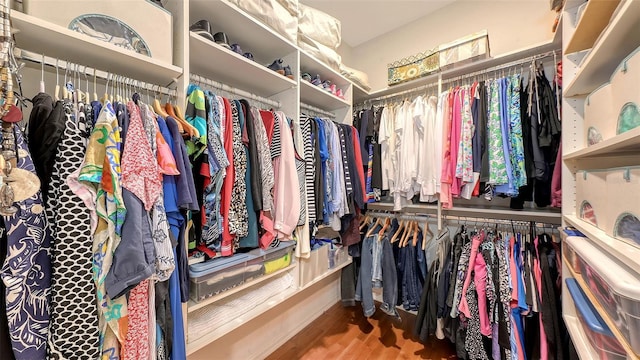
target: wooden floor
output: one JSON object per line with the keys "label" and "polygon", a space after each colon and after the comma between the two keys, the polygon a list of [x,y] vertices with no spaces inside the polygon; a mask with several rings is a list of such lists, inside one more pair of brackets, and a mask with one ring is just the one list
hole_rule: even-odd
{"label": "wooden floor", "polygon": [[266,359],[271,360],[284,360],[303,359],[307,360],[364,359],[456,359],[454,346],[446,340],[429,339],[427,343],[423,344],[416,340],[413,334],[415,316],[401,311],[401,319],[395,320],[378,310],[374,316],[368,319],[364,317],[360,306],[344,308],[339,302]]}

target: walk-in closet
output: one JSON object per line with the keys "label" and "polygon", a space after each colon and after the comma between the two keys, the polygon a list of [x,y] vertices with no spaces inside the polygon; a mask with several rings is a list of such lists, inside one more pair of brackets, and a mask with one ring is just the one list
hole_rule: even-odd
{"label": "walk-in closet", "polygon": [[479,360],[640,359],[640,2],[633,0],[425,0],[421,1],[233,0],[1,0],[0,141],[0,360],[127,360],[458,359]]}

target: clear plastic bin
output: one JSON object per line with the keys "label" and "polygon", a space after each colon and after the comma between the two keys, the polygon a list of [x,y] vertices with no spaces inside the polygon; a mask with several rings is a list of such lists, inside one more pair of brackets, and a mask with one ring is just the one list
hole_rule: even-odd
{"label": "clear plastic bin", "polygon": [[577,312],[578,318],[590,343],[596,350],[601,360],[623,360],[627,358],[625,350],[606,324],[584,293],[575,279],[566,279],[565,282],[574,302]]}
{"label": "clear plastic bin", "polygon": [[263,258],[250,254],[235,254],[234,256],[223,258],[218,258],[205,262],[189,266],[190,286],[190,297],[193,301],[198,302],[202,301],[209,297],[213,296],[240,285],[248,281],[263,275],[264,271]]}
{"label": "clear plastic bin", "polygon": [[249,254],[258,257],[264,264],[265,274],[269,274],[284,268],[290,265],[292,260],[292,254],[295,248],[296,242],[292,241],[281,241],[278,247],[266,249],[267,250],[258,249],[252,250]]}
{"label": "clear plastic bin", "polygon": [[[570,242],[562,242],[562,251],[575,273],[580,273],[580,264],[579,259],[572,246]],[[585,237],[576,237],[575,241],[578,242],[582,241],[583,242],[588,241]]]}
{"label": "clear plastic bin", "polygon": [[565,240],[575,251],[579,260],[580,275],[605,311],[628,342],[635,353],[640,355],[640,275],[632,272],[618,263],[598,248],[588,241],[582,241],[578,238],[570,237]]}

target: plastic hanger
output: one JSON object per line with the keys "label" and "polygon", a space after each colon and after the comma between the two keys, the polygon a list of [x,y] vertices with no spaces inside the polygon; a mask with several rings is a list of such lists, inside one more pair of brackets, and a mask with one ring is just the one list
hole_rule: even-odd
{"label": "plastic hanger", "polygon": [[[105,92],[103,96],[100,101],[101,101],[103,105],[107,103],[112,101],[112,97],[109,96],[109,83],[111,80],[111,74],[107,74],[105,88]],[[95,87],[95,82],[94,84],[94,89]]]}
{"label": "plastic hanger", "polygon": [[55,101],[59,101],[60,100],[60,96],[59,75],[59,67],[58,65],[59,61],[60,60],[56,59],[56,84],[54,92],[54,99]]}
{"label": "plastic hanger", "polygon": [[41,76],[40,87],[39,89],[40,93],[44,93],[46,92],[45,90],[44,71],[45,57],[43,53],[42,57],[41,66]]}
{"label": "plastic hanger", "polygon": [[93,69],[93,100],[95,101],[99,101],[98,95],[97,92],[97,84],[96,73],[96,69]]}

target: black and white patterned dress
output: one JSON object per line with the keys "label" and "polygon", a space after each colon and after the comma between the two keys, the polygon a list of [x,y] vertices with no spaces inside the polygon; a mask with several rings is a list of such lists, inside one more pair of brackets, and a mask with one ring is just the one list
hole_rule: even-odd
{"label": "black and white patterned dress", "polygon": [[99,335],[95,288],[92,276],[92,247],[91,214],[81,199],[70,188],[66,181],[68,177],[80,167],[83,162],[87,142],[86,123],[87,119],[83,116],[75,117],[73,105],[69,103],[65,105],[66,126],[63,137],[58,147],[52,179],[49,188],[48,203],[46,207],[46,214],[53,232],[52,253],[52,272],[49,344],[49,358],[54,359],[99,359]]}

